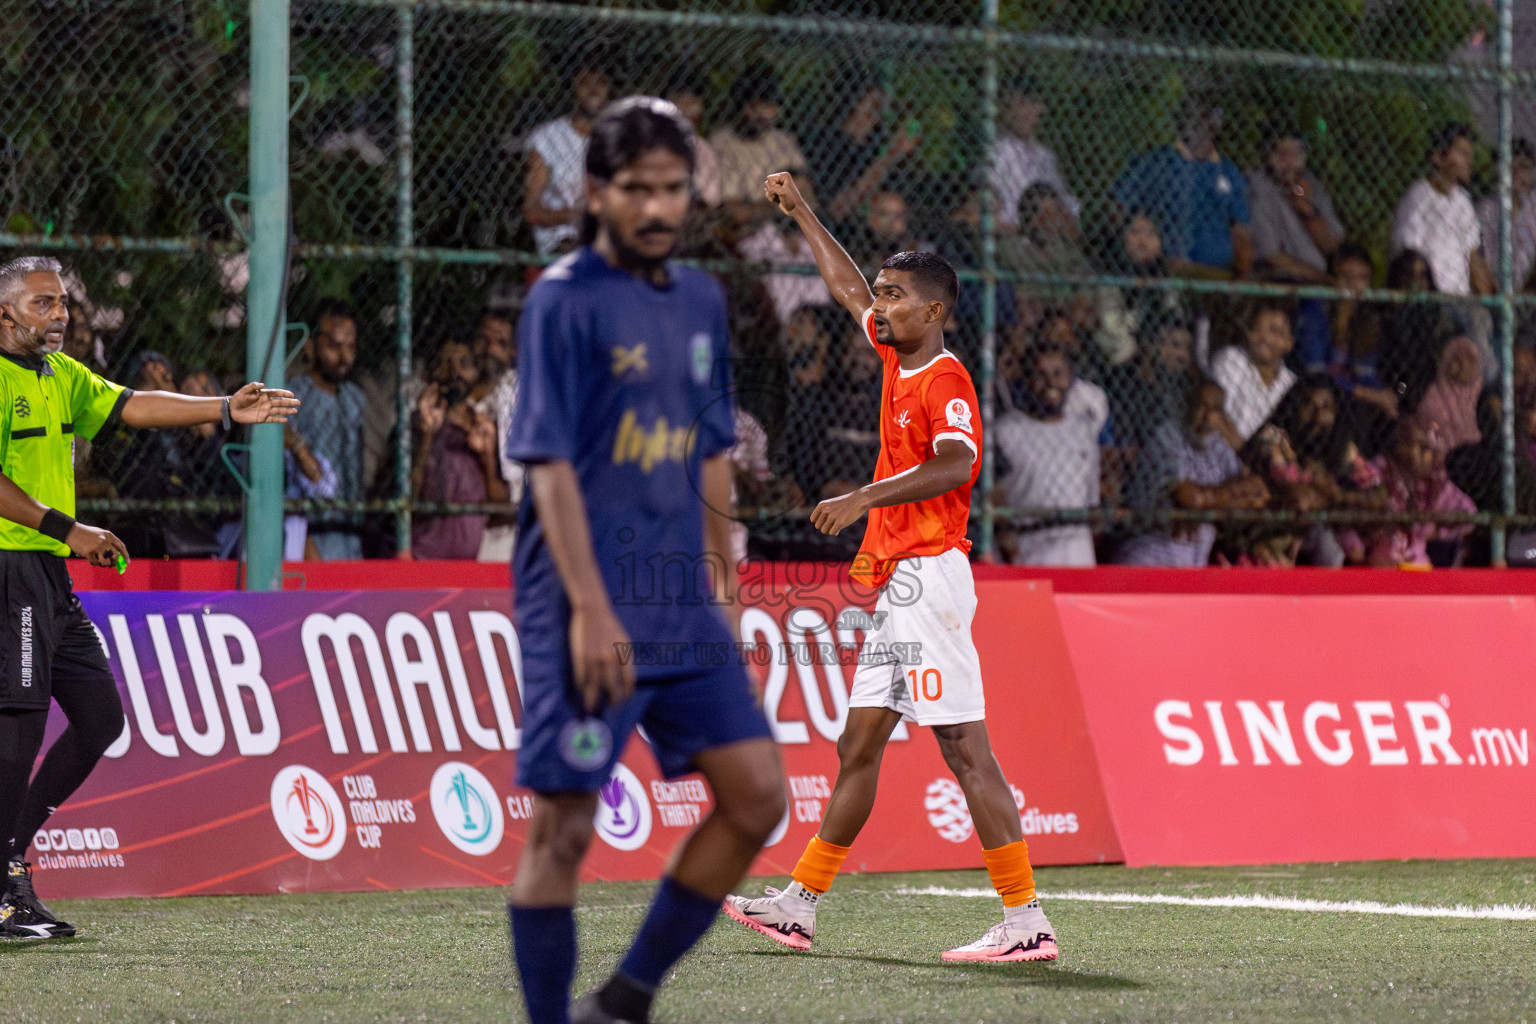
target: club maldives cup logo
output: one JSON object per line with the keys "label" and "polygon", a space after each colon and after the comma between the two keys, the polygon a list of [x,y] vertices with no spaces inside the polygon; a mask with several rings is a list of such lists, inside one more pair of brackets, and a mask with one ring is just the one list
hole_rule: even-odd
{"label": "club maldives cup logo", "polygon": [[273,781],[270,794],[271,809],[278,828],[290,845],[305,857],[314,860],[330,860],[339,853],[345,842],[347,829],[342,802],[332,785],[320,773],[301,765],[291,765],[278,772]]}
{"label": "club maldives cup logo", "polygon": [[635,774],[623,764],[616,764],[608,781],[599,789],[599,800],[594,822],[598,835],[611,846],[622,851],[633,851],[643,846],[650,836],[652,825],[652,810],[643,785]]}
{"label": "club maldives cup logo", "polygon": [[451,843],[461,851],[478,856],[486,856],[498,848],[504,833],[504,820],[497,793],[487,778],[473,766],[461,762],[451,761],[443,764],[435,771],[430,786],[431,804],[438,826]]}

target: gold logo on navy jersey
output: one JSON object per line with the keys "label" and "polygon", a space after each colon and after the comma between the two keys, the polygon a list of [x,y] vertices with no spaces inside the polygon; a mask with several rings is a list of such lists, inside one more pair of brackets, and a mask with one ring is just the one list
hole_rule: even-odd
{"label": "gold logo on navy jersey", "polygon": [[648,373],[647,347],[644,342],[631,347],[615,346],[611,347],[612,375],[619,378],[632,371],[638,376]]}
{"label": "gold logo on navy jersey", "polygon": [[666,417],[659,417],[649,429],[638,425],[635,410],[629,409],[623,413],[615,438],[612,461],[616,465],[636,463],[643,473],[649,474],[658,463],[671,461],[682,462],[688,458],[694,448],[696,434],[686,426],[671,427]]}

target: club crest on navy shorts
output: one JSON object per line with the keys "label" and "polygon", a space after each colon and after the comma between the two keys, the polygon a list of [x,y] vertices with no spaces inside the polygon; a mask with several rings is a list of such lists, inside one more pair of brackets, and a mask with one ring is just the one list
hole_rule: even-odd
{"label": "club crest on navy shorts", "polygon": [[604,765],[612,752],[613,741],[610,729],[600,718],[586,718],[569,721],[561,730],[559,748],[563,760],[574,769],[585,771],[597,769]]}

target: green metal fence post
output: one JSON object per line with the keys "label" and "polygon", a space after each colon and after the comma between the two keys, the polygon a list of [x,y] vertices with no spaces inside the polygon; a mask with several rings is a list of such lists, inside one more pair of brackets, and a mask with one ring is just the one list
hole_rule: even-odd
{"label": "green metal fence post", "polygon": [[[997,345],[997,285],[995,199],[990,188],[982,188],[981,226],[981,268],[983,289],[981,315],[982,342],[979,395],[983,428],[982,466],[979,481],[982,493],[982,507],[980,547],[989,558],[996,555],[994,523],[995,510],[992,498],[995,469],[995,389],[994,385]],[[984,159],[990,161],[995,148],[997,128],[999,0],[984,0],[983,21],[985,54],[983,78],[981,127]]]}
{"label": "green metal fence post", "polygon": [[[1499,0],[1497,49],[1499,75],[1497,88],[1499,244],[1498,272],[1502,447],[1501,460],[1503,514],[1511,517],[1515,512],[1515,450],[1513,378],[1513,360],[1515,328],[1513,298],[1516,286],[1513,276],[1512,197],[1512,142],[1513,0]],[[1495,519],[1491,529],[1490,560],[1495,567],[1506,564],[1507,527],[1504,519]]]}
{"label": "green metal fence post", "polygon": [[411,437],[410,414],[405,395],[405,383],[411,374],[414,263],[410,250],[414,240],[413,221],[413,193],[414,9],[409,5],[401,5],[398,11],[396,60],[397,102],[396,137],[397,212],[396,243],[403,251],[397,263],[397,304],[396,317],[397,365],[396,416],[397,469],[396,486],[400,505],[396,515],[396,545],[399,552],[409,552],[411,533]]}
{"label": "green metal fence post", "polygon": [[[247,371],[250,379],[281,387],[285,377],[285,280],[289,234],[288,130],[289,126],[289,0],[251,0],[251,84],[249,162],[251,217],[247,303]],[[250,487],[244,512],[246,590],[270,590],[280,586],[283,533],[283,491],[282,426],[269,424],[250,429],[249,473]]]}

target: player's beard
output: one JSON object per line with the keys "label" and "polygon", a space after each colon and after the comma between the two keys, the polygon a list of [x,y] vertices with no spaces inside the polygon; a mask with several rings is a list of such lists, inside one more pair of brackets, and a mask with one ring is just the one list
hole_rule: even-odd
{"label": "player's beard", "polygon": [[[28,341],[34,345],[38,356],[43,356],[56,353],[62,350],[67,333],[67,323],[60,321],[51,323],[40,328],[20,327],[21,331]],[[57,340],[50,339],[47,332],[55,329],[60,332]]]}
{"label": "player's beard", "polygon": [[320,373],[329,383],[337,385],[346,381],[353,368],[353,364],[338,365],[323,363],[319,363],[318,368]]}
{"label": "player's beard", "polygon": [[659,270],[676,251],[681,232],[659,222],[652,222],[641,226],[636,232],[637,237],[655,228],[674,230],[672,245],[661,256],[651,256],[630,245],[621,235],[610,226],[607,231],[616,258],[620,266],[631,271],[649,275]]}
{"label": "player's beard", "polygon": [[876,322],[873,335],[873,339],[876,345],[890,347],[894,345],[895,341],[894,335],[888,322]]}

